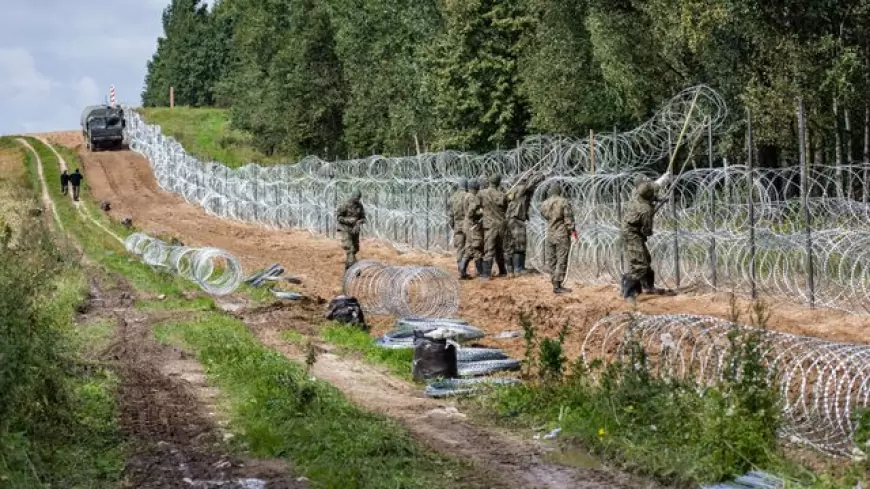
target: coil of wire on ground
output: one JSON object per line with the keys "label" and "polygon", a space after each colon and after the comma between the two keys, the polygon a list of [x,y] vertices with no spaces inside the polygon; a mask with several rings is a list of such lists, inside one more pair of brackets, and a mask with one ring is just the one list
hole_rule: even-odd
{"label": "coil of wire on ground", "polygon": [[206,247],[202,248],[170,245],[158,239],[142,233],[133,233],[124,241],[125,249],[141,258],[146,264],[173,272],[195,283],[203,290],[211,295],[220,296],[229,294],[235,291],[243,280],[243,271],[239,260],[231,254],[221,249]]}
{"label": "coil of wire on ground", "polygon": [[[309,156],[295,165],[247,166],[234,169],[215,163],[202,162],[186,153],[177,141],[162,134],[159,127],[147,125],[133,110],[125,111],[133,149],[148,159],[160,186],[215,215],[280,228],[294,227],[329,236],[335,234],[335,208],[355,189],[361,189],[368,216],[363,234],[388,241],[400,249],[451,250],[450,232],[444,204],[460,177],[479,177],[494,170],[503,174],[505,189],[530,170],[552,170],[552,175],[535,193],[528,228],[528,264],[546,272],[542,242],[546,231],[538,209],[548,184],[558,180],[574,206],[579,238],[570,255],[567,280],[588,284],[618,284],[623,266],[619,237],[620,215],[632,198],[634,175],[668,156],[676,143],[674,136],[685,129],[682,148],[693,148],[721,124],[728,112],[720,96],[705,86],[685,90],[666,103],[652,118],[628,132],[596,135],[594,140],[557,137],[529,137],[516,148],[477,155],[454,151],[391,158],[376,155],[362,159],[328,162]],[[650,246],[659,283],[671,287],[734,291],[750,296],[753,286],[761,293],[793,301],[863,313],[870,310],[870,183],[870,164],[829,167],[812,166],[806,173],[807,199],[813,227],[811,245],[804,235],[800,170],[796,167],[755,169],[729,164],[716,168],[698,168],[675,162],[680,171],[673,184],[672,202],[659,212]],[[814,258],[815,290],[807,290],[809,272],[806,256]],[[749,229],[755,227],[756,246],[750,246]],[[752,222],[747,203],[751,195],[755,207]]]}
{"label": "coil of wire on ground", "polygon": [[816,338],[755,329],[712,317],[684,315],[656,315],[622,314],[603,318],[593,325],[582,344],[581,356],[587,364],[598,359],[608,362],[625,358],[629,344],[636,343],[643,347],[648,355],[651,370],[661,377],[692,380],[700,386],[711,386],[722,379],[730,350],[729,333],[758,334],[761,352],[770,372],[776,372],[774,387],[780,392],[784,417],[783,436],[834,455],[847,455],[853,446],[852,439],[857,426],[854,417],[855,410],[870,407],[870,346],[830,342]]}
{"label": "coil of wire on ground", "polygon": [[452,317],[459,308],[459,284],[457,279],[439,268],[419,266],[389,266],[376,261],[366,260],[355,263],[344,275],[344,294],[356,298],[367,313],[398,316],[400,318],[441,318]]}

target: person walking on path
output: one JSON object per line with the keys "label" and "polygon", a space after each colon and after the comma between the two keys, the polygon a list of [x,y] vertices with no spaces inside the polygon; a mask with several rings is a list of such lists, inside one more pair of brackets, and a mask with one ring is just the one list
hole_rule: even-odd
{"label": "person walking on path", "polygon": [[628,271],[622,275],[622,292],[623,298],[636,305],[636,296],[641,292],[649,294],[671,294],[672,292],[665,289],[659,289],[655,287],[655,275],[651,265],[651,255],[647,244],[648,238],[653,235],[655,208],[658,193],[664,186],[668,184],[671,178],[668,172],[654,182],[650,181],[648,177],[639,174],[635,179],[636,186],[632,200],[626,208],[621,225],[621,239],[623,244],[625,257],[628,263]]}
{"label": "person walking on path", "polygon": [[65,197],[68,193],[68,191],[70,176],[65,168],[60,177],[61,187],[62,193]]}
{"label": "person walking on path", "polygon": [[465,257],[466,237],[464,229],[464,209],[463,204],[465,196],[468,192],[468,180],[464,178],[459,181],[456,191],[449,198],[447,202],[447,212],[448,224],[453,233],[453,242],[456,252],[457,266],[460,280],[466,280],[471,278],[467,273],[469,261]]}
{"label": "person walking on path", "polygon": [[79,171],[79,169],[75,169],[74,173],[69,176],[69,182],[72,186],[73,194],[73,201],[79,201],[80,187],[83,177]]}
{"label": "person walking on path", "polygon": [[507,201],[505,194],[500,189],[501,175],[493,174],[489,180],[489,187],[479,192],[483,214],[484,245],[483,266],[483,278],[488,279],[492,278],[493,260],[498,267],[498,277],[504,277],[512,272],[512,265],[506,266],[505,261],[504,241],[507,230],[505,220]]}
{"label": "person walking on path", "polygon": [[484,234],[482,222],[483,213],[480,199],[478,195],[480,185],[478,179],[473,179],[469,181],[469,191],[465,194],[463,202],[464,226],[466,242],[464,257],[465,263],[474,262],[478,278],[483,278],[483,266]]}
{"label": "person walking on path", "polygon": [[508,262],[508,270],[512,268],[514,273],[518,275],[525,273],[525,264],[527,240],[527,222],[529,218],[529,210],[532,197],[536,188],[545,178],[545,173],[536,172],[523,177],[508,193],[506,197],[508,201],[506,215],[508,222],[508,231],[505,241],[505,255]]}
{"label": "person walking on path", "polygon": [[338,224],[338,230],[341,235],[341,244],[346,253],[345,272],[356,262],[356,255],[359,251],[360,247],[359,240],[361,227],[366,221],[366,216],[364,208],[361,202],[361,192],[357,189],[355,189],[348,200],[339,206],[337,210],[336,217]]}
{"label": "person walking on path", "polygon": [[571,245],[571,238],[574,233],[574,215],[572,207],[569,201],[561,195],[563,190],[558,182],[552,182],[548,188],[548,198],[541,204],[541,213],[547,223],[547,228],[545,244],[546,255],[551,276],[554,294],[560,294],[571,293],[571,289],[563,287]]}

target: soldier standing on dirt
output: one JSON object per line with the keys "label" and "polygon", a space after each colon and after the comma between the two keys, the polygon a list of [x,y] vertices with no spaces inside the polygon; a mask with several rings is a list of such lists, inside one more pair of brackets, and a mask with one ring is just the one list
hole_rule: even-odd
{"label": "soldier standing on dirt", "polygon": [[483,213],[484,247],[482,279],[492,279],[493,259],[498,267],[498,276],[503,277],[512,272],[512,266],[505,267],[505,257],[504,244],[506,232],[505,217],[507,206],[507,200],[505,195],[500,189],[501,179],[500,175],[494,174],[489,179],[489,187],[479,192]]}
{"label": "soldier standing on dirt", "polygon": [[73,192],[73,197],[74,201],[79,201],[79,197],[80,187],[83,177],[79,171],[79,169],[75,169],[73,174],[69,176],[69,182],[71,183]]}
{"label": "soldier standing on dirt", "polygon": [[672,294],[672,290],[658,289],[654,286],[655,280],[654,272],[651,267],[651,256],[647,244],[648,238],[653,235],[654,216],[656,211],[655,204],[659,190],[668,183],[671,177],[668,172],[654,182],[650,181],[648,177],[639,174],[635,179],[636,186],[632,200],[626,208],[621,225],[621,238],[623,243],[625,256],[630,270],[622,276],[622,294],[625,299],[636,305],[636,297],[641,290],[645,293],[652,294]]}
{"label": "soldier standing on dirt", "polygon": [[341,239],[342,247],[346,253],[345,272],[356,262],[356,255],[360,249],[359,241],[360,233],[362,224],[366,223],[366,217],[364,208],[361,202],[361,192],[357,189],[355,189],[348,200],[337,209],[337,214],[338,230],[341,235]]}
{"label": "soldier standing on dirt", "polygon": [[469,279],[467,272],[469,261],[465,257],[466,236],[464,230],[464,211],[463,202],[468,190],[468,180],[464,178],[459,181],[456,191],[449,198],[447,202],[447,214],[448,224],[453,233],[453,243],[456,250],[457,258],[457,265],[460,279],[465,280]]}
{"label": "soldier standing on dirt", "polygon": [[480,198],[478,196],[478,192],[480,185],[478,179],[471,179],[468,184],[469,190],[465,195],[463,201],[463,206],[464,228],[466,241],[465,252],[463,256],[464,263],[474,262],[478,278],[483,278],[483,259],[484,234],[482,220],[483,215]]}
{"label": "soldier standing on dirt", "polygon": [[526,226],[529,216],[529,210],[531,199],[535,189],[545,178],[544,173],[532,173],[522,178],[508,193],[506,197],[508,201],[506,215],[508,222],[508,232],[505,242],[505,255],[508,261],[508,270],[512,270],[517,275],[525,273],[526,243],[527,243]]}
{"label": "soldier standing on dirt", "polygon": [[553,285],[553,292],[557,294],[570,293],[571,289],[563,287],[571,245],[571,237],[574,232],[574,215],[572,207],[569,201],[561,195],[563,190],[558,182],[552,182],[548,189],[548,198],[541,204],[541,213],[547,223],[546,244],[546,255]]}
{"label": "soldier standing on dirt", "polygon": [[62,192],[63,195],[66,196],[68,192],[69,181],[70,177],[67,170],[65,169],[64,168],[60,177]]}

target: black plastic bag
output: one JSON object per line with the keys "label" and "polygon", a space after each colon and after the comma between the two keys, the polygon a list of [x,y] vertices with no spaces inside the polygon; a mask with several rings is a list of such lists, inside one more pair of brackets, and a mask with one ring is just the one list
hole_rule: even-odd
{"label": "black plastic bag", "polygon": [[369,330],[364,318],[363,311],[357,299],[353,297],[343,296],[338,296],[331,300],[328,305],[325,317],[326,319],[349,325],[355,326],[365,331]]}
{"label": "black plastic bag", "polygon": [[413,364],[412,365],[412,375],[415,381],[421,381],[439,378],[458,378],[457,354],[456,347],[452,344],[448,344],[447,339],[433,339],[424,336],[422,332],[415,331]]}

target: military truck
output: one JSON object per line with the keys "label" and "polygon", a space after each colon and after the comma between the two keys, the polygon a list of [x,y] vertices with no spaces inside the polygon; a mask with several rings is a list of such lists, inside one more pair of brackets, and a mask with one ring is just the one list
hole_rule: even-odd
{"label": "military truck", "polygon": [[122,108],[108,105],[87,106],[82,113],[81,119],[82,133],[88,149],[93,151],[105,148],[118,149],[122,148],[126,123]]}

